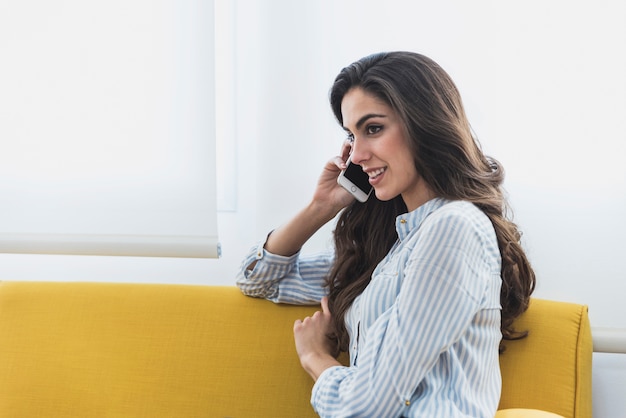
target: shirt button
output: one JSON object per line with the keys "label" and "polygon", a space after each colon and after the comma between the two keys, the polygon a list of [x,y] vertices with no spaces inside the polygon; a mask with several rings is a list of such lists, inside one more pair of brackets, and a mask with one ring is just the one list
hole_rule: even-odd
{"label": "shirt button", "polygon": [[407,221],[405,219],[401,219],[400,222],[402,224],[406,224]]}
{"label": "shirt button", "polygon": [[405,400],[405,404],[406,406],[410,406],[411,403],[410,400]]}

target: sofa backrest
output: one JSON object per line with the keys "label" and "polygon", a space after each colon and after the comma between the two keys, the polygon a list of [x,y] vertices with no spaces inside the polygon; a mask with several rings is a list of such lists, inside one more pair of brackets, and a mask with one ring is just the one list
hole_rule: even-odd
{"label": "sofa backrest", "polygon": [[[236,287],[96,283],[0,282],[0,416],[13,418],[60,417],[144,417],[148,418],[175,417],[316,417],[309,403],[312,381],[300,366],[294,349],[292,329],[295,320],[309,315],[319,308],[276,305],[268,301],[244,297]],[[566,417],[586,418],[591,416],[591,342],[585,306],[534,300],[529,310],[519,321],[518,328],[531,330],[528,338],[510,343],[501,359],[504,388],[500,408],[535,408],[555,412]]]}
{"label": "sofa backrest", "polygon": [[85,283],[56,283],[2,282],[0,286],[0,417],[22,418],[53,417],[99,418],[104,417],[186,418],[215,417],[315,417],[309,401],[312,384],[310,377],[302,370],[294,350],[292,331],[295,319],[309,314],[314,308],[278,306],[266,301],[245,297],[234,287]]}

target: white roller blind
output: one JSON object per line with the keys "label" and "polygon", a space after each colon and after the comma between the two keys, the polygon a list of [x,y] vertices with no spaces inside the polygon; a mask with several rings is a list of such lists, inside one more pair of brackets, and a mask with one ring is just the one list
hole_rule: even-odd
{"label": "white roller blind", "polygon": [[218,251],[215,195],[214,23],[213,1],[169,0],[154,2],[150,0],[66,1],[21,0],[0,2],[0,252],[20,253],[196,257],[216,257]]}

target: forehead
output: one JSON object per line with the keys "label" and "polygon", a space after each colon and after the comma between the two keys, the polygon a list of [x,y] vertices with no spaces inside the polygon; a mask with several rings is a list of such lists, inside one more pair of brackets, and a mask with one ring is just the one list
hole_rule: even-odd
{"label": "forehead", "polygon": [[355,128],[357,124],[363,117],[368,115],[391,116],[393,111],[386,103],[375,96],[367,92],[360,87],[350,89],[344,96],[341,105],[342,118],[344,127],[350,129]]}

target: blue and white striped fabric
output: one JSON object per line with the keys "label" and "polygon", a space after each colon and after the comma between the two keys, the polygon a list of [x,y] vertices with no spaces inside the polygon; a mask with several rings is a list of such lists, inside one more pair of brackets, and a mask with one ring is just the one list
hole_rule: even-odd
{"label": "blue and white striped fabric", "polygon": [[[347,314],[346,322],[350,336],[350,367],[332,367],[323,372],[314,386],[311,401],[320,417],[493,417],[498,405],[501,387],[498,353],[500,338],[500,272],[501,260],[493,227],[487,217],[471,203],[433,199],[412,212],[398,217],[396,224],[399,241],[377,267],[367,288],[354,302]],[[237,283],[245,294],[284,303],[317,304],[325,292],[321,284],[333,260],[333,254],[284,257],[266,253],[260,244],[243,262]],[[253,270],[246,269],[254,260],[258,261]]]}

